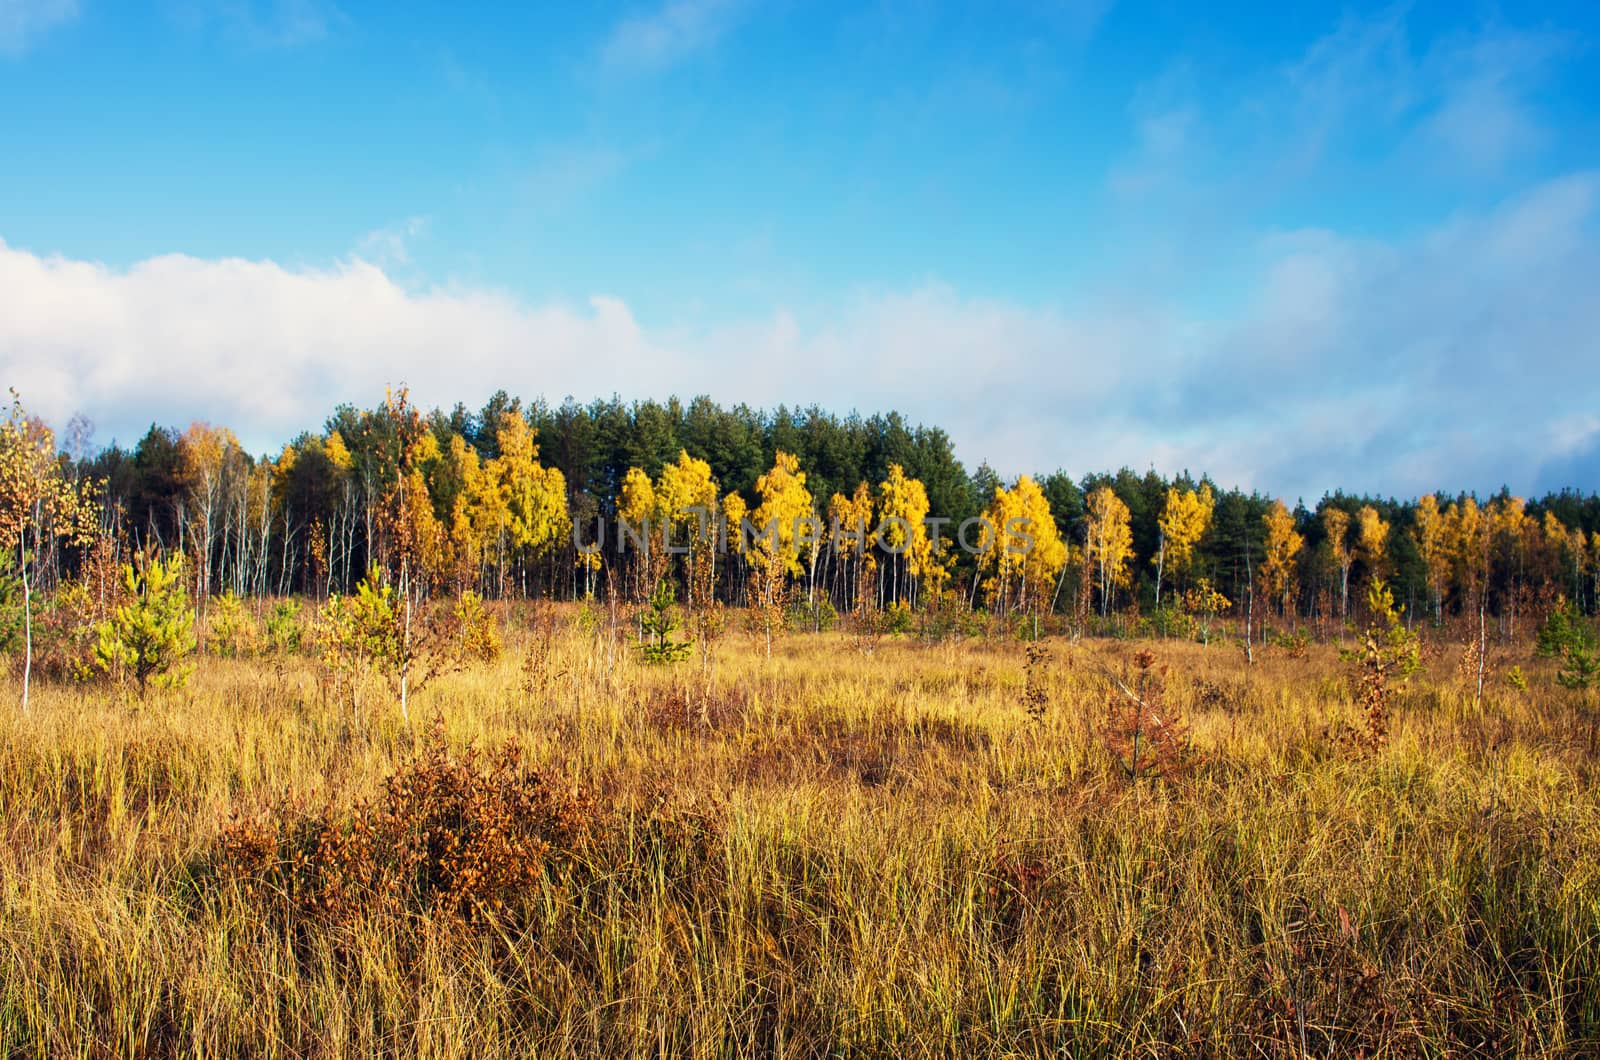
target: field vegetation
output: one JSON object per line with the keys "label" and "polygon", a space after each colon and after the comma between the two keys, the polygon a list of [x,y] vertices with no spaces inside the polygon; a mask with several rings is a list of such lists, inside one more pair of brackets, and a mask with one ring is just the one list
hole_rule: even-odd
{"label": "field vegetation", "polygon": [[402,391],[256,461],[222,428],[150,433],[134,452],[72,457],[15,401],[0,439],[0,1051],[14,1057],[720,1056],[1593,1056],[1600,1050],[1600,746],[1600,497],[1323,498],[1316,512],[1182,478],[966,475],[940,434],[885,419],[807,419],[673,405],[421,413]]}
{"label": "field vegetation", "polygon": [[288,648],[282,608],[262,602],[235,615],[228,640],[211,629],[186,685],[42,683],[23,712],[15,677],[0,689],[0,1045],[9,1055],[492,1056],[967,1055],[1578,1056],[1600,1047],[1600,794],[1596,778],[1596,692],[1565,687],[1532,641],[1491,649],[1482,697],[1459,644],[1424,636],[1408,676],[1382,637],[1255,646],[1249,663],[1237,637],[1195,641],[902,633],[856,627],[776,635],[742,613],[680,662],[652,663],[639,648],[638,611],[591,603],[494,605],[487,616],[504,648],[466,655],[413,698],[408,721],[385,674],[330,666],[325,627],[305,618]]}

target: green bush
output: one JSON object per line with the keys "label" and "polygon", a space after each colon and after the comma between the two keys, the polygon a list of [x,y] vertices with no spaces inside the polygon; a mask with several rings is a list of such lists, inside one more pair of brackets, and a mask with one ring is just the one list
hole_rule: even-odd
{"label": "green bush", "polygon": [[1596,656],[1595,636],[1575,603],[1567,603],[1554,609],[1536,633],[1536,651],[1540,656],[1561,658],[1563,664],[1557,675],[1558,683],[1571,689],[1586,689],[1600,680],[1600,660]]}
{"label": "green bush", "polygon": [[674,588],[670,580],[662,579],[657,585],[650,600],[648,608],[640,618],[641,636],[640,650],[645,661],[651,663],[670,663],[686,659],[692,651],[692,641],[675,641],[671,635],[680,625]]}
{"label": "green bush", "polygon": [[100,669],[117,677],[133,676],[142,696],[150,683],[169,688],[182,686],[194,668],[181,662],[196,650],[195,613],[190,607],[183,579],[183,557],[177,556],[166,562],[146,553],[135,565],[122,566],[122,585],[129,602],[117,607],[110,618],[96,626],[95,660]]}
{"label": "green bush", "polygon": [[214,611],[210,623],[210,650],[223,657],[242,657],[250,654],[253,647],[253,624],[244,609],[244,601],[230,590],[212,599]]}
{"label": "green bush", "polygon": [[403,632],[400,616],[396,609],[393,590],[377,567],[358,583],[356,595],[350,596],[331,595],[321,613],[320,633],[323,661],[330,669],[359,672],[368,668],[386,672],[400,668],[403,654]]}
{"label": "green bush", "polygon": [[901,599],[890,604],[883,612],[882,632],[896,634],[909,633],[914,627],[914,615],[908,602]]}
{"label": "green bush", "polygon": [[788,621],[791,628],[811,630],[817,632],[826,632],[837,623],[838,615],[832,603],[823,595],[813,603],[798,601],[789,608]]}
{"label": "green bush", "polygon": [[297,601],[286,600],[275,603],[265,622],[265,637],[267,650],[276,654],[290,654],[298,652],[302,646],[303,632],[300,620],[301,606]]}
{"label": "green bush", "polygon": [[1156,609],[1141,620],[1141,635],[1147,635],[1159,638],[1189,640],[1197,639],[1199,631],[1195,618],[1174,606],[1165,605]]}

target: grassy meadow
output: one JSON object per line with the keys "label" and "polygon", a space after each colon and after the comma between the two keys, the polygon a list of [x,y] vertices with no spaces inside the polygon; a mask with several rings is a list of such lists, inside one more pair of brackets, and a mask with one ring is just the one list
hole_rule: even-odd
{"label": "grassy meadow", "polygon": [[[1423,671],[1389,684],[1387,742],[1364,749],[1361,692],[1335,643],[1292,649],[1169,641],[859,638],[840,631],[759,640],[734,628],[676,665],[643,664],[624,628],[579,620],[576,607],[521,605],[505,614],[504,655],[439,679],[411,701],[409,722],[382,681],[335,687],[309,655],[201,659],[187,687],[137,694],[108,685],[37,684],[25,715],[15,676],[0,686],[0,1047],[12,1057],[721,1056],[1585,1056],[1600,1050],[1600,786],[1593,732],[1597,695],[1561,689],[1529,645],[1496,648],[1482,705],[1457,672],[1458,648],[1426,644]],[[1133,681],[1140,650],[1154,652],[1162,702],[1187,720],[1194,758],[1134,780],[1114,751],[1116,679]],[[1513,663],[1528,675],[1524,691],[1504,678]]]}

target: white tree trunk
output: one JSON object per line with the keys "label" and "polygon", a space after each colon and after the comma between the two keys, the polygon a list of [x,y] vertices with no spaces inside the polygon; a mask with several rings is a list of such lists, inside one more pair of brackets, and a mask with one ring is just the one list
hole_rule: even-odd
{"label": "white tree trunk", "polygon": [[19,555],[24,601],[25,653],[21,707],[24,714],[28,712],[29,706],[31,673],[31,592],[28,577],[25,546],[25,534],[19,536]]}

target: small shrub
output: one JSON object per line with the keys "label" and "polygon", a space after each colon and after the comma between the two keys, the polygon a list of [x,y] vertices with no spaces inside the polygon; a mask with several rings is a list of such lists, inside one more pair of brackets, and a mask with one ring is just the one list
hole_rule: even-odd
{"label": "small shrub", "polygon": [[885,632],[886,623],[882,612],[874,608],[868,602],[863,602],[855,609],[850,619],[850,638],[852,646],[858,654],[868,657],[873,656],[880,645]]}
{"label": "small shrub", "polygon": [[275,654],[291,654],[300,651],[303,639],[303,630],[300,620],[301,604],[291,600],[283,600],[274,604],[266,619],[264,632],[266,649]]}
{"label": "small shrub", "polygon": [[1557,680],[1565,688],[1576,690],[1587,689],[1600,681],[1600,661],[1593,650],[1569,645],[1565,655],[1565,663],[1557,674]]}
{"label": "small shrub", "polygon": [[815,632],[827,632],[837,623],[838,615],[833,603],[823,594],[814,601],[796,601],[789,609],[787,620],[791,627],[809,629]]}
{"label": "small shrub", "polygon": [[109,620],[121,599],[122,587],[119,576],[108,599],[102,603],[83,580],[64,583],[34,614],[35,665],[40,672],[65,681],[85,683],[108,674],[98,659],[99,626]]}
{"label": "small shrub", "polygon": [[322,662],[332,670],[354,672],[376,667],[381,668],[397,665],[401,651],[400,623],[393,600],[393,590],[375,567],[358,585],[355,596],[330,595],[319,616],[318,636]]}
{"label": "small shrub", "polygon": [[244,610],[244,601],[238,596],[229,590],[211,600],[214,611],[210,621],[210,649],[218,655],[231,658],[250,654],[251,624]]}
{"label": "small shrub", "polygon": [[1363,715],[1363,729],[1346,731],[1341,740],[1350,750],[1359,755],[1375,754],[1387,745],[1389,733],[1390,678],[1397,677],[1404,682],[1421,667],[1420,639],[1401,624],[1391,592],[1382,580],[1374,578],[1368,588],[1367,603],[1374,620],[1365,633],[1360,649],[1343,652],[1341,657],[1355,665],[1357,696]]}
{"label": "small shrub", "polygon": [[567,670],[558,668],[554,648],[554,631],[548,621],[541,623],[529,641],[521,665],[520,690],[528,700],[541,704],[550,693],[556,680],[566,674]]}
{"label": "small shrub", "polygon": [[960,595],[949,589],[936,595],[930,594],[921,616],[921,637],[931,641],[940,641],[956,637],[970,637],[981,636],[985,632],[983,616],[972,611]]}
{"label": "small shrub", "polygon": [[1359,753],[1375,754],[1387,744],[1389,729],[1388,709],[1390,660],[1375,632],[1369,631],[1366,636],[1361,657],[1359,676],[1360,703],[1363,709],[1364,730],[1350,733],[1345,742]]}
{"label": "small shrub", "polygon": [[502,642],[497,622],[494,616],[485,606],[481,597],[476,593],[469,590],[462,593],[455,610],[455,618],[458,624],[462,651],[469,658],[488,662],[499,658],[502,651]]}
{"label": "small shrub", "polygon": [[1477,681],[1482,657],[1482,651],[1479,641],[1475,636],[1466,641],[1458,658],[1456,667],[1457,677],[1463,684],[1472,685]]}
{"label": "small shrub", "polygon": [[251,817],[237,815],[221,830],[215,860],[223,878],[240,883],[249,899],[284,914],[312,915],[335,923],[369,915],[421,915],[441,912],[466,919],[510,906],[571,862],[590,836],[596,810],[588,793],[524,765],[515,744],[489,755],[472,749],[457,757],[446,748],[441,725],[436,722],[418,755],[389,777],[379,798],[342,814],[329,809],[309,814],[283,807]]}
{"label": "small shrub", "polygon": [[752,569],[747,591],[748,603],[745,616],[745,628],[756,640],[764,642],[766,656],[771,658],[773,640],[788,632],[788,602],[792,589],[780,564],[761,564]]}
{"label": "small shrub", "polygon": [[678,662],[688,658],[694,648],[692,642],[674,640],[671,635],[679,628],[681,621],[677,608],[674,587],[668,579],[662,579],[657,585],[649,601],[647,610],[640,617],[641,637],[640,650],[645,661],[654,664]]}
{"label": "small shrub", "polygon": [[1165,668],[1155,668],[1155,655],[1147,650],[1142,650],[1133,657],[1139,674],[1131,687],[1125,681],[1113,679],[1114,688],[1109,701],[1107,721],[1104,732],[1105,741],[1123,772],[1132,783],[1145,778],[1174,778],[1189,772],[1195,763],[1187,726],[1178,710],[1164,703]]}
{"label": "small shrub", "polygon": [[[382,674],[398,697],[403,717],[409,718],[408,700],[436,678],[463,669],[468,658],[459,609],[417,606],[408,617],[381,570],[375,566],[358,585],[355,597],[330,596],[318,620],[323,663],[335,674],[348,672],[356,676],[371,672]],[[481,629],[473,640],[480,643],[484,635]]]}
{"label": "small shrub", "polygon": [[9,654],[20,648],[24,624],[22,580],[19,573],[17,556],[9,549],[0,549],[0,653]]}
{"label": "small shrub", "polygon": [[1231,604],[1228,598],[1214,587],[1208,579],[1201,577],[1183,596],[1182,603],[1185,610],[1194,616],[1194,638],[1202,643],[1209,643],[1212,623],[1215,617],[1226,611]]}
{"label": "small shrub", "polygon": [[1294,632],[1280,632],[1269,635],[1268,643],[1284,652],[1289,658],[1303,659],[1307,656],[1310,643],[1310,635],[1308,631],[1301,630]]}
{"label": "small shrub", "polygon": [[1170,605],[1165,605],[1153,611],[1140,620],[1140,626],[1145,635],[1158,638],[1192,640],[1198,637],[1198,624],[1193,616],[1178,608]]}
{"label": "small shrub", "polygon": [[1556,679],[1563,687],[1576,690],[1586,689],[1600,680],[1600,658],[1597,658],[1595,637],[1575,603],[1568,603],[1554,608],[1536,634],[1536,653],[1544,657],[1557,657],[1563,662]]}
{"label": "small shrub", "polygon": [[1594,638],[1591,632],[1586,628],[1582,614],[1575,603],[1559,601],[1536,632],[1535,650],[1538,657],[1555,658],[1563,656],[1570,645],[1575,644],[1581,647],[1592,647]]}
{"label": "small shrub", "polygon": [[593,636],[598,634],[603,624],[603,614],[595,605],[592,595],[584,598],[581,602],[575,621],[576,627],[586,635]]}
{"label": "small shrub", "polygon": [[909,603],[903,599],[892,602],[882,613],[883,632],[889,634],[903,634],[911,632],[915,623],[914,615]]}
{"label": "small shrub", "polygon": [[177,555],[167,562],[147,553],[134,565],[122,566],[122,586],[128,602],[117,607],[109,618],[96,628],[95,659],[101,670],[117,676],[132,675],[142,696],[150,683],[169,688],[183,686],[194,668],[181,662],[195,650],[194,611],[190,608],[183,578],[183,558]]}

